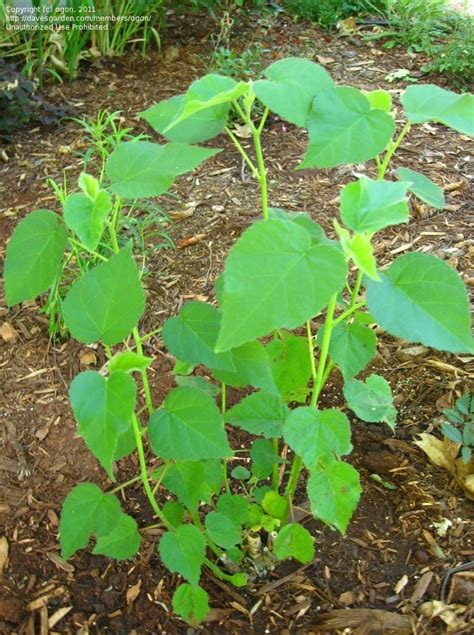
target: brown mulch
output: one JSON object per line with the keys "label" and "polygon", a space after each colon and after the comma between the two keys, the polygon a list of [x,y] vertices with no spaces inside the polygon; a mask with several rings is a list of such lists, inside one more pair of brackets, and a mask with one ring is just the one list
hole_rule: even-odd
{"label": "brown mulch", "polygon": [[[346,627],[360,633],[444,633],[444,622],[419,615],[422,602],[440,600],[445,579],[448,598],[462,607],[469,603],[461,592],[469,576],[451,569],[473,561],[472,507],[445,472],[432,466],[412,441],[419,432],[438,430],[437,416],[470,386],[473,359],[425,350],[413,357],[407,346],[381,333],[377,356],[370,368],[388,378],[400,413],[395,437],[384,427],[366,425],[353,417],[354,450],[350,461],[361,471],[364,493],[345,538],[307,516],[303,490],[295,510],[316,538],[316,559],[307,567],[287,562],[254,589],[233,589],[207,574],[202,577],[213,608],[202,633],[291,633],[342,632]],[[66,563],[60,558],[57,533],[61,504],[69,489],[80,480],[92,480],[106,488],[112,487],[78,436],[68,403],[67,388],[72,378],[87,366],[98,369],[105,360],[101,348],[85,347],[73,341],[50,342],[46,317],[38,313],[39,300],[7,310],[0,301],[0,325],[9,324],[0,340],[0,523],[9,548],[8,562],[0,576],[0,633],[194,633],[171,613],[171,596],[179,581],[162,567],[155,548],[158,530],[144,530],[141,552],[133,561],[118,564],[84,550]],[[212,299],[214,281],[231,246],[246,227],[258,217],[258,189],[225,137],[220,137],[211,143],[225,149],[193,174],[181,178],[159,204],[174,222],[165,228],[180,249],[151,249],[163,240],[157,237],[148,246],[146,283],[149,307],[142,329],[153,330],[189,298]],[[440,213],[413,202],[411,223],[382,232],[375,244],[380,264],[406,251],[417,250],[447,259],[471,287],[474,281],[471,182],[472,143],[462,135],[436,125],[415,126],[393,164],[417,168],[446,189],[447,205]],[[172,21],[161,53],[152,53],[145,59],[132,55],[86,67],[74,83],[48,87],[49,98],[75,107],[80,115],[94,116],[100,109],[122,110],[125,124],[150,134],[150,130],[136,117],[139,111],[184,89],[205,70],[211,51],[209,36],[215,26],[209,18]],[[395,101],[405,84],[388,82],[387,74],[404,67],[421,80],[417,57],[371,48],[356,35],[341,38],[283,16],[261,19],[251,18],[235,27],[233,45],[242,48],[257,40],[267,51],[264,65],[281,55],[302,55],[323,63],[337,81],[369,90],[380,86],[391,91]],[[19,219],[36,208],[59,209],[45,179],[62,180],[64,172],[72,189],[88,144],[78,124],[68,120],[56,129],[37,128],[20,131],[3,150],[0,175],[0,255],[3,259],[6,240]],[[340,187],[365,168],[347,165],[333,170],[293,172],[306,145],[305,133],[274,118],[269,121],[264,138],[272,206],[309,212],[331,235]],[[153,357],[153,397],[157,405],[172,386],[171,362],[159,338],[150,338],[145,351]],[[121,502],[145,529],[153,520],[142,490],[131,487]],[[325,405],[343,406],[339,378],[335,372],[324,396]],[[131,477],[138,470],[134,456],[120,462],[121,481]],[[438,535],[436,524],[445,519],[453,523],[445,536]],[[331,611],[332,626],[319,627],[321,615]],[[386,489],[373,475],[393,484],[396,489]],[[234,435],[234,444],[246,442],[245,436]]]}

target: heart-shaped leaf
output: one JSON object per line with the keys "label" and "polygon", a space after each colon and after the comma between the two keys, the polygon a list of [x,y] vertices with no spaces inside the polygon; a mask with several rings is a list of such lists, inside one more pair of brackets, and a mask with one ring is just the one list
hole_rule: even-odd
{"label": "heart-shaped leaf", "polygon": [[311,562],[314,557],[314,547],[312,538],[309,532],[303,526],[298,523],[291,523],[284,526],[279,532],[273,544],[273,552],[279,560],[283,560],[289,558],[294,558],[304,564]]}
{"label": "heart-shaped leaf", "polygon": [[329,351],[330,357],[335,361],[342,373],[346,381],[356,375],[363,370],[376,353],[376,337],[371,329],[356,322],[349,324],[345,322],[341,322],[332,330]]}
{"label": "heart-shaped leaf", "polygon": [[276,394],[264,392],[258,392],[247,396],[234,406],[227,411],[224,416],[225,422],[243,429],[252,434],[261,435],[267,438],[276,438],[282,436],[283,425],[289,411],[286,405],[282,402],[281,397]]}
{"label": "heart-shaped leaf", "polygon": [[140,546],[141,539],[138,530],[136,521],[131,517],[126,514],[121,514],[115,526],[108,535],[99,536],[95,547],[93,553],[107,556],[119,560],[129,559],[137,553]]}
{"label": "heart-shaped leaf", "polygon": [[345,383],[343,391],[349,406],[362,420],[369,422],[385,422],[394,430],[396,423],[396,417],[397,413],[396,409],[393,405],[393,395],[389,384],[384,378],[375,374],[371,374],[364,382],[354,379]]}
{"label": "heart-shaped leaf", "polygon": [[208,594],[203,588],[185,583],[179,586],[173,595],[172,604],[174,612],[178,615],[193,627],[197,627],[209,613]]}
{"label": "heart-shaped leaf", "polygon": [[162,560],[166,567],[173,573],[178,573],[184,577],[187,581],[194,585],[198,585],[202,566],[205,556],[206,541],[199,529],[193,525],[181,525],[174,531],[168,531],[162,537],[159,543],[159,553]]}
{"label": "heart-shaped leaf", "polygon": [[440,209],[444,208],[445,202],[444,192],[443,189],[424,175],[408,168],[401,167],[396,170],[397,174],[402,181],[411,182],[408,189],[420,199],[435,209]]}
{"label": "heart-shaped leaf", "polygon": [[80,240],[90,251],[94,251],[97,247],[105,227],[105,223],[109,214],[112,209],[112,201],[108,192],[104,190],[98,192],[95,198],[91,199],[88,195],[77,193],[72,194],[68,196],[64,204],[64,215],[67,226],[76,233]]}

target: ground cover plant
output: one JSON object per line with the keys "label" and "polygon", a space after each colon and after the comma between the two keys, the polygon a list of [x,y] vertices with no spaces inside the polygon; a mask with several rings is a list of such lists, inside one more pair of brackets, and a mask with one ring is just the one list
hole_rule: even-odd
{"label": "ground cover plant", "polygon": [[[210,75],[193,84],[184,96],[162,102],[142,115],[171,142],[164,146],[144,141],[119,145],[107,160],[105,172],[113,195],[133,199],[161,194],[171,184],[169,170],[177,161],[176,150],[190,157],[190,144],[205,141],[226,129],[261,188],[262,220],[249,227],[231,250],[217,288],[219,309],[203,303],[190,303],[164,325],[163,338],[177,360],[177,386],[156,411],[151,399],[147,368],[151,360],[143,356],[137,323],[144,309],[144,296],[129,246],[113,245],[114,255],[90,269],[70,289],[64,302],[64,318],[72,336],[85,344],[102,340],[109,353],[108,378],[91,370],[80,374],[71,384],[70,398],[81,436],[113,480],[113,461],[137,448],[143,485],[164,533],[158,547],[163,563],[188,581],[175,592],[174,609],[192,624],[201,620],[207,611],[207,594],[198,584],[202,565],[208,565],[216,575],[238,585],[265,574],[277,561],[291,556],[305,563],[313,558],[313,541],[305,528],[290,520],[297,479],[308,469],[307,489],[313,515],[344,533],[361,493],[357,471],[341,458],[351,452],[350,425],[343,411],[317,409],[319,397],[334,365],[341,369],[347,403],[360,419],[394,426],[396,415],[388,382],[376,375],[356,380],[375,352],[375,335],[368,326],[375,322],[395,336],[453,352],[472,352],[466,292],[458,275],[446,263],[425,254],[407,254],[396,259],[385,271],[378,270],[372,248],[373,235],[384,227],[408,221],[408,191],[435,207],[444,203],[438,186],[412,170],[398,168],[399,181],[384,181],[389,163],[412,124],[435,120],[466,134],[472,134],[468,115],[473,100],[432,86],[410,87],[401,98],[407,122],[396,135],[389,94],[379,91],[366,95],[350,87],[335,87],[326,71],[306,60],[286,59],[268,67],[265,79],[253,84]],[[323,167],[374,160],[375,178],[362,177],[341,191],[341,222],[334,223],[339,241],[327,240],[321,227],[307,216],[269,208],[265,164],[260,140],[269,110],[288,121],[309,130],[309,146],[301,167]],[[91,483],[76,486],[65,501],[61,522],[61,542],[65,558],[87,544],[92,533],[97,539],[94,551],[119,558],[129,558],[138,549],[140,540],[135,520],[121,512],[117,498]],[[11,263],[28,260],[27,241],[33,242],[31,262],[40,273],[46,250],[38,249],[38,236],[26,234],[21,253],[15,242],[27,225],[28,217],[17,229],[8,249],[5,277],[9,304],[41,291],[20,289],[22,282]],[[250,461],[237,461],[226,439],[223,421],[258,436],[250,450]],[[256,159],[252,159],[226,124],[232,108],[252,133]],[[220,412],[213,400],[217,387],[187,373],[196,363],[206,365],[220,385]],[[227,411],[225,394],[227,385],[259,388]],[[145,461],[144,435],[162,464],[149,470]],[[140,372],[145,393],[145,410],[136,405],[137,388],[131,373]],[[251,111],[257,99],[264,104],[264,117],[254,122]],[[163,487],[174,495],[163,507],[157,494]],[[173,162],[162,162],[166,147]],[[348,263],[359,272],[349,277]],[[47,249],[53,235],[42,238]]]}

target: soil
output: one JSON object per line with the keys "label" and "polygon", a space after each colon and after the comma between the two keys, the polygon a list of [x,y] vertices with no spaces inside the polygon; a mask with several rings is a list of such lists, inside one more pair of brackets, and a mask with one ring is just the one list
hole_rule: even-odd
{"label": "soil", "polygon": [[[469,568],[474,560],[472,506],[447,472],[433,466],[413,441],[420,432],[439,431],[439,413],[467,389],[472,378],[472,358],[421,350],[414,355],[408,344],[380,333],[377,355],[370,370],[380,372],[391,383],[399,413],[396,435],[384,426],[368,425],[352,417],[354,450],[350,460],[361,473],[363,496],[345,537],[309,517],[302,489],[294,512],[316,537],[316,559],[307,566],[286,562],[252,589],[233,589],[210,574],[203,575],[203,585],[210,594],[211,614],[200,630],[204,633],[417,633],[472,632],[473,607],[459,589],[472,588],[471,571],[455,572],[459,565]],[[1,299],[0,320],[14,330],[0,341],[0,533],[8,539],[9,557],[0,581],[0,633],[195,633],[173,614],[170,601],[179,579],[162,568],[155,548],[159,530],[146,530],[153,518],[140,488],[128,488],[121,504],[144,527],[141,553],[132,561],[115,563],[84,550],[65,563],[59,556],[58,519],[62,502],[71,487],[81,481],[93,481],[105,488],[113,487],[77,435],[66,392],[71,379],[85,367],[98,368],[106,361],[101,347],[85,347],[71,340],[50,341],[47,318],[38,313],[40,302],[27,302],[8,311]],[[188,299],[213,300],[213,285],[227,252],[243,230],[258,217],[258,189],[226,137],[212,142],[225,150],[192,174],[178,179],[170,194],[157,202],[173,221],[163,228],[179,248],[172,250],[164,237],[149,238],[146,283],[149,309],[142,325],[145,331],[155,329]],[[125,126],[153,135],[137,114],[152,104],[182,91],[206,70],[212,53],[211,35],[217,27],[209,17],[199,15],[186,19],[171,16],[162,51],[107,60],[84,66],[76,82],[48,86],[48,98],[75,108],[79,116],[94,116],[102,109],[121,110]],[[411,223],[382,232],[375,245],[381,264],[410,249],[434,254],[448,261],[472,288],[474,280],[470,159],[473,151],[468,138],[445,128],[427,124],[415,127],[393,163],[417,168],[445,188],[447,208],[436,212],[412,201]],[[411,78],[426,81],[420,70],[422,58],[371,47],[356,32],[347,36],[333,35],[282,15],[249,16],[235,24],[231,44],[238,51],[258,41],[265,50],[261,66],[288,54],[308,57],[324,65],[336,80],[364,89],[387,88],[396,101],[407,82],[390,83],[390,72],[408,68]],[[36,208],[58,209],[45,178],[76,182],[88,144],[83,131],[74,121],[64,121],[57,128],[22,129],[2,148],[0,254],[4,259],[6,241],[18,220]],[[267,125],[264,140],[272,205],[310,213],[331,235],[340,187],[365,168],[350,165],[332,170],[294,172],[306,145],[305,133],[273,117]],[[173,385],[172,363],[158,336],[147,342],[146,353],[154,357],[153,399],[157,405]],[[463,618],[450,627],[442,620],[421,615],[420,604],[449,599]],[[340,379],[335,371],[324,394],[324,405],[343,407]],[[130,456],[119,464],[120,481],[137,473],[136,459]],[[446,519],[452,524],[444,536],[436,524]],[[245,436],[233,434],[234,445],[246,442]],[[239,395],[230,390],[230,402]]]}

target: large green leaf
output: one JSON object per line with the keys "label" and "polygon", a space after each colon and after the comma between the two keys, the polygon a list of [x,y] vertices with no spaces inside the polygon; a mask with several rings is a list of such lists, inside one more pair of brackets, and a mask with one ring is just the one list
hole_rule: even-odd
{"label": "large green leaf", "polygon": [[272,111],[284,119],[301,127],[305,127],[307,117],[310,111],[313,98],[321,91],[334,85],[333,81],[328,73],[320,66],[304,58],[289,57],[273,63],[265,71],[266,80],[259,80],[253,84],[254,91],[259,100],[263,102]]}
{"label": "large green leaf", "polygon": [[407,191],[409,187],[409,182],[392,182],[380,180],[373,180],[366,177],[361,178],[345,186],[341,193],[341,216],[346,226],[354,231],[361,232],[375,232],[388,226],[407,222],[409,218]]}
{"label": "large green leaf", "polygon": [[112,210],[112,201],[108,192],[104,190],[97,192],[95,199],[91,199],[89,196],[79,193],[75,193],[68,196],[64,204],[64,215],[67,226],[76,233],[80,240],[90,251],[94,251],[98,245],[104,229],[106,220],[110,211]]}
{"label": "large green leaf", "polygon": [[198,585],[200,576],[201,569],[205,556],[206,541],[199,529],[193,525],[181,525],[174,531],[169,531],[164,534],[161,539],[158,547],[160,556],[164,564],[173,573],[178,573],[184,577],[187,581],[194,585]]}
{"label": "large green leaf", "polygon": [[335,455],[339,456],[348,454],[352,450],[350,425],[346,416],[337,409],[330,409],[321,411],[311,406],[293,409],[285,422],[284,431],[284,439],[293,451],[302,458],[304,463],[310,470],[316,467],[319,459],[326,455]]}
{"label": "large green leaf", "polygon": [[99,536],[95,547],[93,551],[94,554],[99,554],[111,557],[117,560],[129,559],[137,553],[140,545],[141,540],[136,521],[131,517],[126,514],[121,514],[115,526],[108,535]]}
{"label": "large green leaf", "polygon": [[72,409],[81,434],[87,446],[105,469],[111,479],[115,480],[113,473],[113,463],[115,459],[120,435],[126,432],[130,425],[131,418],[134,411],[136,399],[136,384],[130,376],[122,372],[113,373],[107,380],[96,371],[86,371],[77,375],[70,386],[69,393]]}
{"label": "large green leaf", "polygon": [[470,330],[470,318],[469,305],[466,290],[460,276],[449,265],[433,256],[419,253],[401,255],[381,276],[383,282],[367,281],[367,303],[370,312],[381,327],[391,334],[404,339],[454,353],[474,351],[474,345]]}
{"label": "large green leaf", "polygon": [[362,491],[358,472],[349,464],[342,461],[332,461],[327,466],[321,465],[312,472],[307,484],[307,489],[311,510],[314,516],[329,525],[336,527],[341,533],[345,533],[349,521],[358,503]]}
{"label": "large green leaf", "polygon": [[109,346],[116,344],[127,337],[142,315],[145,305],[145,295],[141,286],[137,267],[133,259],[130,246],[127,246],[109,260],[98,265],[84,274],[71,287],[63,304],[63,312],[66,325],[74,338],[85,343],[92,343],[100,339]]}
{"label": "large green leaf", "polygon": [[371,329],[356,322],[349,324],[343,321],[338,324],[332,331],[329,349],[330,357],[335,361],[342,373],[346,381],[353,377],[363,370],[376,353],[376,337]]}
{"label": "large green leaf", "polygon": [[389,384],[384,378],[375,374],[371,374],[364,382],[354,379],[345,383],[343,391],[349,407],[353,410],[358,417],[363,420],[369,422],[385,422],[394,430],[396,423],[396,417],[397,413],[396,409],[393,405],[393,395]]}
{"label": "large green leaf", "polygon": [[150,418],[148,428],[151,447],[156,454],[166,460],[188,461],[212,458],[221,458],[231,456],[232,452],[229,446],[219,411],[212,397],[197,389],[188,387],[179,387],[168,393],[162,408],[154,412]]}
{"label": "large green leaf", "polygon": [[184,583],[177,588],[173,596],[172,603],[173,611],[193,627],[198,626],[204,619],[209,612],[208,595],[206,591],[201,587]]}
{"label": "large green leaf", "polygon": [[381,110],[371,108],[369,100],[357,89],[350,87],[339,87],[323,91],[315,97],[307,122],[310,140],[307,152],[299,168],[321,167],[333,167],[340,164],[362,162],[373,158],[385,149],[394,132],[394,123],[392,117]]}
{"label": "large green leaf", "polygon": [[319,312],[328,302],[333,294],[338,292],[344,284],[347,272],[346,262],[340,251],[333,246],[324,244],[313,245],[307,231],[293,223],[277,220],[269,220],[256,223],[245,232],[231,250],[226,262],[222,299],[222,320],[216,350],[225,351],[267,334],[274,329],[286,327],[291,329],[298,326]]}
{"label": "large green leaf", "polygon": [[225,413],[224,418],[226,422],[243,429],[252,434],[261,435],[267,438],[282,437],[283,424],[289,412],[288,408],[277,394],[262,392],[258,392],[247,396]]}
{"label": "large green leaf", "polygon": [[273,552],[279,560],[283,560],[289,558],[294,558],[304,564],[311,562],[314,557],[314,547],[312,538],[309,532],[303,526],[298,523],[291,523],[284,526],[279,532],[273,544]]}
{"label": "large green leaf", "polygon": [[167,191],[177,176],[193,170],[203,161],[221,150],[193,146],[182,143],[170,143],[162,145],[146,141],[133,141],[121,143],[108,158],[106,165],[106,172],[111,182],[110,188],[112,192],[126,198],[140,198],[157,196]]}
{"label": "large green leaf", "polygon": [[424,175],[408,168],[399,167],[396,171],[398,176],[402,181],[411,182],[408,189],[420,199],[435,209],[442,209],[445,204],[445,198],[443,189]]}
{"label": "large green leaf", "polygon": [[474,95],[468,93],[460,95],[434,85],[409,86],[402,95],[401,99],[407,119],[414,123],[422,123],[430,121],[439,122],[467,135],[474,136]]}
{"label": "large green leaf", "polygon": [[212,512],[212,511],[206,514],[205,525],[208,536],[218,545],[224,549],[228,549],[240,543],[242,539],[239,529],[230,517],[220,512]]}
{"label": "large green leaf", "polygon": [[31,213],[18,224],[6,247],[6,256],[3,273],[6,301],[8,306],[31,299],[48,290],[57,275],[64,252],[67,239],[67,234],[65,226],[54,212],[47,210],[39,210]]}
{"label": "large green leaf", "polygon": [[275,384],[285,402],[305,402],[309,391],[308,382],[311,375],[311,363],[307,339],[287,332],[282,332],[281,338],[272,340],[266,347],[271,366]]}

